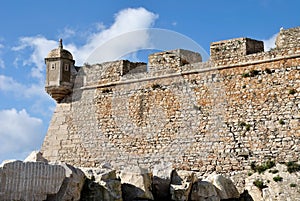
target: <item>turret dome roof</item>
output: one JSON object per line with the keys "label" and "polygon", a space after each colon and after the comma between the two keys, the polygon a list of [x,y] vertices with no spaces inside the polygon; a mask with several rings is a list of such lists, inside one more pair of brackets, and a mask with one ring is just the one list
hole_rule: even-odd
{"label": "turret dome roof", "polygon": [[61,38],[59,41],[59,47],[50,51],[47,56],[47,58],[64,58],[68,59],[73,60],[73,57],[71,53],[67,50],[63,49],[62,40]]}

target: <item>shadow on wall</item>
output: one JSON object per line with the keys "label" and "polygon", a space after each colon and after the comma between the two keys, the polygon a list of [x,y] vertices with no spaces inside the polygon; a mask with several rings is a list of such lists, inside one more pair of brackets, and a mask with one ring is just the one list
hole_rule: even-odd
{"label": "shadow on wall", "polygon": [[[85,72],[83,67],[76,67],[77,73],[75,74],[73,79],[74,83],[73,90],[71,94],[70,93],[71,102],[75,102],[81,100],[83,90],[80,88],[84,86],[84,77],[86,76],[86,72]],[[89,67],[91,66],[87,66],[85,67]]]}

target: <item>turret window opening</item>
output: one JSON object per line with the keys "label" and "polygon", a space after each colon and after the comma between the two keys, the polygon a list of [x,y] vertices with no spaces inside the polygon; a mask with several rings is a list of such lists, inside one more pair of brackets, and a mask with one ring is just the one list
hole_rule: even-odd
{"label": "turret window opening", "polygon": [[51,70],[55,70],[56,68],[56,63],[52,63],[51,66]]}
{"label": "turret window opening", "polygon": [[64,69],[65,71],[69,71],[69,64],[64,64]]}

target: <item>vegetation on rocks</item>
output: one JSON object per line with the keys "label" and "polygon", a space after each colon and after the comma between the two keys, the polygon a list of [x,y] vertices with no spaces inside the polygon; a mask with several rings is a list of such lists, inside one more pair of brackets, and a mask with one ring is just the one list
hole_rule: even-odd
{"label": "vegetation on rocks", "polygon": [[261,180],[258,179],[254,181],[253,184],[258,188],[261,190],[264,188],[267,188],[268,186],[264,184],[265,183]]}
{"label": "vegetation on rocks", "polygon": [[255,165],[255,164],[253,161],[251,164],[251,169],[255,172],[262,173],[266,170],[271,168],[275,166],[275,162],[270,160],[269,160],[261,165]]}
{"label": "vegetation on rocks", "polygon": [[287,165],[287,171],[290,173],[296,172],[300,171],[300,165],[294,162],[289,162],[285,164]]}
{"label": "vegetation on rocks", "polygon": [[273,176],[273,180],[276,182],[280,182],[284,179],[280,176],[278,175],[274,177]]}

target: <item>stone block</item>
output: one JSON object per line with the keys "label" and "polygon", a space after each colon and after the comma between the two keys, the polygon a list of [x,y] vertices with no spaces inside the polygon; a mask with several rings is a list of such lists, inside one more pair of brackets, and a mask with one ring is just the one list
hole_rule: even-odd
{"label": "stone block", "polygon": [[154,199],[157,200],[170,200],[170,190],[171,176],[173,168],[172,167],[172,163],[163,162],[159,164],[158,164],[153,167],[153,191]]}
{"label": "stone block", "polygon": [[197,178],[195,173],[191,171],[181,170],[174,170],[172,173],[171,183],[170,188],[171,199],[177,201],[187,201],[189,198],[190,193],[192,186],[195,181],[197,181]]}
{"label": "stone block", "polygon": [[220,197],[219,197],[217,192],[215,186],[209,182],[199,180],[193,184],[191,192],[191,201],[220,201]]}
{"label": "stone block", "polygon": [[48,160],[43,157],[41,152],[39,151],[34,151],[23,161],[26,162],[43,162],[48,163]]}
{"label": "stone block", "polygon": [[0,200],[32,201],[53,200],[63,200],[61,201],[70,200],[80,200],[80,194],[84,179],[83,173],[79,170],[65,164],[48,164],[44,162],[31,162],[14,161],[3,163],[0,167]]}
{"label": "stone block", "polygon": [[120,172],[119,176],[121,180],[122,186],[122,193],[123,199],[124,201],[139,200],[139,199],[143,200],[147,199],[149,200],[153,200],[152,187],[152,173],[147,169],[142,168],[135,166],[131,166],[133,167],[127,167],[123,170]]}
{"label": "stone block", "polygon": [[205,180],[211,183],[215,186],[217,192],[220,199],[228,199],[239,198],[240,196],[240,195],[237,189],[234,184],[230,179],[223,176],[219,174],[210,174]]}
{"label": "stone block", "polygon": [[81,200],[84,201],[95,200],[104,201],[122,201],[121,181],[116,176],[116,170],[112,169],[111,168],[111,167],[106,166],[102,166],[102,168],[82,168],[82,169],[87,177],[87,179],[82,192],[82,196]]}
{"label": "stone block", "polygon": [[264,46],[263,41],[260,41],[248,38],[237,38],[235,39],[225,40],[211,43],[210,50],[211,59],[214,60],[226,60],[224,59],[232,60],[236,57],[246,56],[247,55],[264,51]]}

